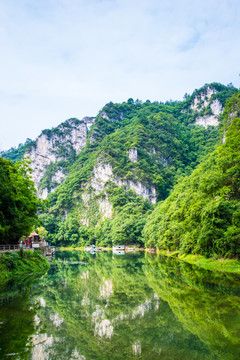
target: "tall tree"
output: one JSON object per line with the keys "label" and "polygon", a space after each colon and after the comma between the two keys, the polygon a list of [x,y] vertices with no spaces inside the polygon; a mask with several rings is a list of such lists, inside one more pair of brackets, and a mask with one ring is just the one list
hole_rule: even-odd
{"label": "tall tree", "polygon": [[38,199],[36,193],[33,182],[29,179],[29,168],[28,163],[26,160],[22,162],[18,162],[14,164],[9,160],[0,159],[0,244],[13,244],[17,243],[21,236],[26,235],[31,231],[32,227],[36,224],[38,219],[37,214]]}

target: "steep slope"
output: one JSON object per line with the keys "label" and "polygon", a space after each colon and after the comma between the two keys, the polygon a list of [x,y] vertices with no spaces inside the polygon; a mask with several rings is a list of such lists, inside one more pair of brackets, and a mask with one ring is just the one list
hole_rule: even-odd
{"label": "steep slope", "polygon": [[85,117],[81,121],[77,119],[70,119],[51,130],[44,130],[37,139],[34,145],[30,147],[24,154],[25,157],[29,157],[32,164],[32,177],[39,194],[42,198],[46,198],[49,192],[53,191],[55,187],[64,181],[68,172],[68,168],[74,161],[77,153],[78,153],[85,147],[86,143],[88,129],[94,122],[94,118]]}
{"label": "steep slope", "polygon": [[195,90],[191,98],[192,99],[190,107],[194,112],[195,116],[195,124],[206,127],[209,126],[215,126],[219,125],[219,116],[223,111],[224,106],[226,101],[230,94],[234,95],[234,91],[228,91],[231,89],[226,89],[223,85],[214,83],[206,86],[199,90]]}
{"label": "steep slope", "polygon": [[[148,100],[144,103],[130,99],[122,104],[109,103],[99,113],[89,133],[86,145],[78,155],[65,181],[49,197],[50,205],[49,212],[41,215],[44,225],[49,233],[49,239],[54,243],[69,244],[67,243],[85,244],[91,241],[106,245],[133,242],[143,244],[141,233],[152,204],[167,197],[170,190],[180,176],[189,174],[206,154],[213,150],[219,140],[218,132],[215,127],[196,126],[195,122],[200,113],[191,107],[196,101],[197,91],[183,102],[152,103]],[[201,93],[207,91],[208,95],[206,106],[210,106],[222,90],[228,95],[236,90],[231,87],[225,87],[220,91],[208,92],[207,88],[214,89],[214,84],[202,88],[199,92],[201,99]],[[223,104],[226,99],[222,96]]]}
{"label": "steep slope", "polygon": [[0,153],[5,158],[9,158],[13,161],[21,160],[24,157],[28,157],[31,162],[32,174],[32,178],[35,184],[37,190],[38,196],[45,199],[49,192],[53,191],[56,187],[58,185],[63,182],[67,175],[69,166],[74,163],[77,154],[86,146],[87,134],[94,121],[94,117],[85,117],[81,120],[73,118],[67,120],[55,128],[43,130],[39,137],[34,141],[28,139],[25,144],[21,145],[16,149],[13,148],[8,151]]}
{"label": "steep slope", "polygon": [[[95,118],[90,117],[86,117],[81,120],[75,119],[70,119],[56,127],[50,130],[44,130],[38,138],[34,141],[29,139],[23,144],[4,152],[1,152],[1,156],[5,158],[9,158],[14,162],[26,156],[31,158],[33,172],[32,176],[39,196],[43,198],[47,197],[48,193],[53,191],[57,185],[63,182],[69,170],[69,166],[74,163],[76,155],[83,149],[86,144],[87,134],[94,122]],[[91,142],[95,141],[99,143],[105,135],[109,134],[125,124],[127,120],[131,119],[148,106],[148,114],[162,112],[173,115],[175,119],[184,124],[200,125],[206,127],[209,125],[217,126],[219,120],[219,116],[223,109],[226,99],[232,95],[236,90],[232,85],[226,86],[216,83],[212,83],[194,91],[193,96],[185,95],[185,101],[180,102],[174,101],[166,102],[165,104],[157,102],[152,104],[148,101],[143,104],[138,100],[134,103],[133,99],[129,99],[127,103],[119,104],[108,104],[100,113],[98,117],[98,123],[91,135]],[[134,148],[129,150],[129,156],[136,156],[136,149]]]}
{"label": "steep slope", "polygon": [[[0,154],[6,158],[16,160],[27,155],[32,162],[33,178],[39,196],[43,198],[49,197],[50,206],[49,211],[41,215],[44,225],[49,233],[49,238],[52,242],[64,244],[73,243],[83,244],[94,241],[104,244],[137,242],[142,245],[142,231],[147,215],[157,201],[166,199],[172,188],[181,176],[189,175],[203,157],[214,149],[220,138],[217,127],[226,101],[236,90],[232,85],[226,86],[216,83],[208,84],[197,90],[190,96],[186,94],[183,101],[153,102],[155,103],[129,100],[120,104],[109,103],[100,111],[96,118],[70,119],[51,130],[44,130],[34,142],[29,139],[25,144]],[[222,133],[225,131],[221,121]]]}
{"label": "steep slope", "polygon": [[190,176],[186,178],[175,187],[173,192],[164,202],[160,203],[149,217],[146,225],[144,229],[144,233],[146,244],[156,246],[160,248],[172,250],[179,250],[182,252],[190,252],[208,255],[216,254],[220,256],[240,256],[240,250],[239,248],[240,240],[240,122],[240,91],[229,100],[224,113],[223,129],[226,131],[224,143],[220,146],[203,161]]}

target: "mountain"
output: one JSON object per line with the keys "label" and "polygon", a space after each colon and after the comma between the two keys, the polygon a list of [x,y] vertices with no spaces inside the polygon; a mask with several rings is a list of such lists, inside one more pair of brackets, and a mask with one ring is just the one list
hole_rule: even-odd
{"label": "mountain", "polygon": [[223,126],[224,132],[223,143],[213,152],[209,154],[193,172],[190,176],[183,179],[174,189],[170,196],[164,201],[159,203],[148,219],[144,229],[144,235],[147,246],[156,246],[163,249],[172,250],[178,250],[182,253],[198,253],[208,256],[213,256],[240,257],[240,91],[229,100],[224,111],[223,118]]}
{"label": "mountain", "polygon": [[78,153],[83,149],[86,144],[87,134],[94,121],[94,117],[86,117],[81,120],[73,118],[67,120],[56,128],[43,130],[39,137],[34,141],[28,139],[24,145],[20,145],[17,149],[11,149],[7,152],[3,152],[2,155],[5,158],[9,158],[13,161],[19,160],[23,157],[28,157],[31,162],[32,174],[32,179],[34,182],[39,196],[45,199],[49,192],[53,191],[55,187],[64,181],[68,172],[68,168],[74,161],[77,153]]}
{"label": "mountain", "polygon": [[[146,223],[147,215],[151,213],[156,203],[167,198],[172,188],[182,176],[190,175],[193,170],[206,155],[215,149],[221,138],[218,129],[218,124],[223,135],[224,129],[220,118],[227,99],[237,91],[232,85],[226,86],[213,82],[195,91],[191,96],[186,94],[183,101],[153,102],[147,101],[143,103],[138,100],[129,99],[121,104],[107,103],[95,118],[71,119],[52,130],[44,130],[37,140],[20,146],[17,152],[29,156],[32,161],[33,177],[40,196],[44,198],[48,195],[50,205],[48,211],[40,215],[43,223],[49,234],[49,240],[55,244],[67,244],[71,243],[83,245],[92,242],[103,245],[110,245],[120,243],[132,243],[143,245],[142,229]],[[5,157],[16,156],[16,149],[0,154]]]}

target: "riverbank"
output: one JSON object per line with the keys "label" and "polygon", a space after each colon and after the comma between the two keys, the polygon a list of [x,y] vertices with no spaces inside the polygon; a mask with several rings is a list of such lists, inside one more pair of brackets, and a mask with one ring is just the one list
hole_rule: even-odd
{"label": "riverbank", "polygon": [[[240,261],[235,259],[224,259],[206,258],[202,255],[186,254],[181,254],[177,251],[171,252],[166,250],[162,250],[150,248],[135,248],[135,252],[139,251],[143,251],[151,253],[155,252],[159,255],[171,257],[203,268],[208,270],[215,271],[234,273],[240,274]],[[74,247],[68,246],[70,247],[60,247],[59,250],[62,251],[84,251],[84,247]],[[101,250],[106,251],[112,251],[112,248],[107,248],[101,247]]]}
{"label": "riverbank", "polygon": [[[75,247],[70,246],[66,247],[60,247],[59,250],[62,251],[84,251],[84,248],[86,247]],[[150,249],[140,248],[134,247],[134,251],[143,251],[154,252],[157,250],[155,249]],[[114,249],[111,247],[99,247],[97,246],[96,248],[101,250],[102,251],[111,251]],[[125,249],[126,252],[129,251],[127,246]],[[132,247],[128,247],[131,248],[132,250]]]}
{"label": "riverbank", "polygon": [[164,250],[157,250],[157,254],[174,258],[203,268],[208,270],[215,271],[234,273],[239,274],[240,276],[240,261],[235,259],[225,259],[205,258],[205,257],[201,255],[187,254],[181,254],[177,251],[171,252]]}
{"label": "riverbank", "polygon": [[50,266],[46,258],[43,257],[40,251],[34,251],[28,250],[30,251],[7,252],[0,254],[0,284],[16,276],[19,276],[36,273],[43,273],[47,271]]}

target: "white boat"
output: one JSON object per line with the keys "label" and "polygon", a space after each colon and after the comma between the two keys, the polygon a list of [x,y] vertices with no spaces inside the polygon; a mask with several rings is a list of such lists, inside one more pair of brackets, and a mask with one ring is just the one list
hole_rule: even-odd
{"label": "white boat", "polygon": [[125,250],[125,245],[115,245],[117,246],[113,246],[112,250],[113,248],[113,251],[121,250]]}
{"label": "white boat", "polygon": [[95,253],[95,245],[91,245],[89,246],[84,248],[84,251],[90,252],[94,251]]}
{"label": "white boat", "polygon": [[113,253],[115,255],[125,255],[125,251],[123,250],[114,250]]}
{"label": "white boat", "polygon": [[92,249],[91,247],[85,247],[84,250],[85,251],[89,252],[93,250]]}

